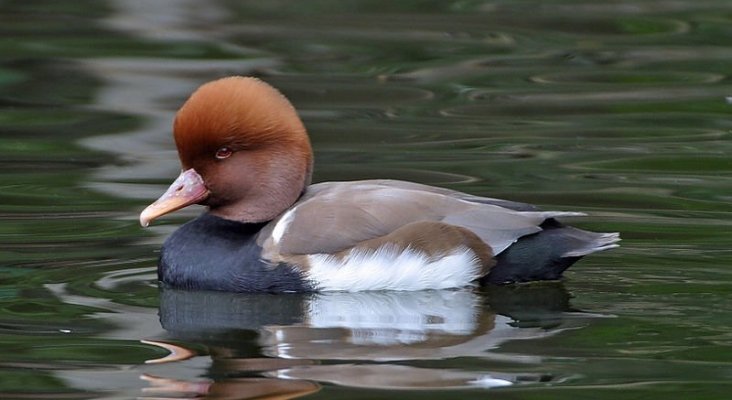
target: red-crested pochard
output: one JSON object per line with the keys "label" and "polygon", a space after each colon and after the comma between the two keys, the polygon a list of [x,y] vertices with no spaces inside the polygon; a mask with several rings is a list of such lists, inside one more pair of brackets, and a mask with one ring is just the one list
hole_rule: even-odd
{"label": "red-crested pochard", "polygon": [[584,255],[618,246],[618,233],[593,233],[563,225],[554,218],[583,215],[575,212],[539,211],[532,205],[471,195],[451,190],[396,180],[373,180],[311,184],[313,157],[307,132],[291,103],[278,91],[258,78],[228,77],[205,84],[195,91],[177,113],[174,124],[174,135],[183,171],[164,194],[139,215],[143,227],[156,218],[192,204],[206,205],[209,211],[182,226],[163,244],[158,271],[160,281],[170,287],[240,292],[400,290],[440,289],[465,286],[475,281],[494,284],[559,279],[563,271]]}

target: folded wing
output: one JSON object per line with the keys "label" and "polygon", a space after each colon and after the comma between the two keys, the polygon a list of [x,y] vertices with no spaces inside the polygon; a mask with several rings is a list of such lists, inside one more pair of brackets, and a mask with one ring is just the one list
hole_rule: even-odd
{"label": "folded wing", "polygon": [[[492,248],[496,256],[520,238],[543,230],[540,226],[547,218],[582,215],[581,213],[557,212],[519,211],[531,207],[523,204],[473,196],[458,192],[400,181],[359,181],[355,182],[335,182],[313,185],[297,204],[272,224],[267,234],[280,254],[297,255],[324,253],[335,253],[355,246],[360,242],[384,236],[409,223],[421,221],[436,221],[465,228],[471,231]],[[516,210],[504,206],[513,206]]]}

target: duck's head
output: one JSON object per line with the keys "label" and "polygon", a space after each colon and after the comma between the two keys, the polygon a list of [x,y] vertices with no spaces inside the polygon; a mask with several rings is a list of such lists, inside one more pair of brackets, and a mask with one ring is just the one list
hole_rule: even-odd
{"label": "duck's head", "polygon": [[183,171],[165,193],[140,214],[140,223],[145,226],[158,217],[192,204],[200,204],[208,206],[212,214],[228,219],[243,222],[262,222],[271,220],[291,206],[310,182],[312,167],[312,150],[305,128],[292,105],[280,92],[256,78],[240,77],[228,77],[205,84],[195,91],[177,113],[174,123],[174,136]]}

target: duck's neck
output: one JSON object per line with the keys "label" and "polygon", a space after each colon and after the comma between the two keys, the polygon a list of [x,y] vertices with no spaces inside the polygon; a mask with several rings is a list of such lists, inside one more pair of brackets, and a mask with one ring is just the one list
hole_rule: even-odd
{"label": "duck's neck", "polygon": [[234,204],[210,209],[208,214],[231,221],[248,224],[252,224],[265,223],[274,219],[295,202],[296,199],[292,200],[280,198],[270,198],[257,196]]}
{"label": "duck's neck", "polygon": [[229,220],[245,223],[260,223],[270,221],[283,213],[297,201],[310,183],[312,166],[308,160],[297,160],[290,158],[276,158],[268,167],[258,174],[256,182],[248,188],[242,198],[237,201],[215,207],[211,207],[209,211],[212,215]]}

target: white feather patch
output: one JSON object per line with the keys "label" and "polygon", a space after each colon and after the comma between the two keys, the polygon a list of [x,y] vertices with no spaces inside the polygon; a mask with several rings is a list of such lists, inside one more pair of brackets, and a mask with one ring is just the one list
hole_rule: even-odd
{"label": "white feather patch", "polygon": [[339,291],[404,290],[408,291],[462,287],[479,277],[480,263],[474,252],[467,248],[461,247],[444,256],[433,259],[422,253],[413,249],[400,249],[390,246],[385,246],[373,251],[352,250],[346,257],[339,258],[326,254],[317,254],[309,255],[310,268],[308,277],[318,291]]}
{"label": "white feather patch", "polygon": [[275,226],[272,231],[272,238],[275,244],[279,242],[282,238],[286,231],[287,227],[290,223],[294,215],[294,212],[296,208],[292,208],[283,215],[279,220]]}

